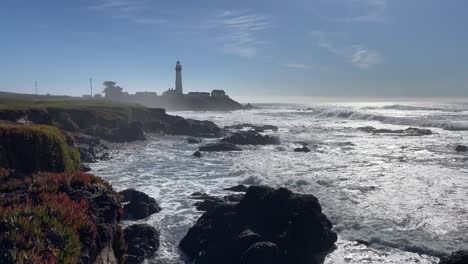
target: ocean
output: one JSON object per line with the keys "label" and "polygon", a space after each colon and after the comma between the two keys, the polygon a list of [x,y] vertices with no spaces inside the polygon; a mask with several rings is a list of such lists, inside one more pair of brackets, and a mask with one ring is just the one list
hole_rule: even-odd
{"label": "ocean", "polygon": [[[279,136],[281,144],[266,146],[242,146],[243,152],[205,153],[201,159],[192,156],[198,145],[187,144],[185,136],[149,135],[148,141],[119,145],[113,155],[113,159],[91,164],[92,172],[108,181],[118,190],[133,187],[155,198],[164,210],[142,221],[160,228],[162,244],[156,256],[147,263],[184,263],[184,257],[176,245],[202,213],[195,210],[190,194],[197,191],[217,195],[229,194],[223,188],[239,184],[258,184],[288,188],[296,192],[309,193],[317,196],[326,215],[330,218],[339,237],[336,250],[327,256],[325,263],[437,263],[438,257],[459,249],[468,249],[468,152],[455,152],[457,144],[468,145],[468,103],[428,103],[353,102],[327,103],[314,102],[302,104],[259,104],[259,109],[228,112],[181,112],[169,113],[189,118],[214,121],[219,127],[242,123],[279,126],[279,132],[265,132]],[[422,136],[410,136],[402,134],[374,134],[356,129],[365,126],[389,129],[405,129],[409,126],[430,129],[434,134]],[[292,150],[305,144],[313,151],[307,153],[297,153]],[[204,139],[202,144],[213,142],[217,139]]]}

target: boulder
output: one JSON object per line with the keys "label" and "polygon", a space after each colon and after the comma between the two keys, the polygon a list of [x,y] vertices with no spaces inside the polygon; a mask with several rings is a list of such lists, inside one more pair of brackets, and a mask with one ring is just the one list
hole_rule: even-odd
{"label": "boulder", "polygon": [[240,131],[222,139],[221,141],[238,145],[262,145],[279,144],[279,139],[276,137],[271,136],[267,135],[262,135],[255,131]]}
{"label": "boulder", "polygon": [[118,193],[123,197],[122,202],[128,202],[124,205],[124,209],[123,220],[136,220],[143,219],[151,215],[160,211],[161,209],[154,198],[150,197],[144,193],[133,189],[127,189]]}
{"label": "boulder", "polygon": [[200,151],[197,151],[193,153],[193,156],[198,157],[202,157],[202,155]]}
{"label": "boulder", "polygon": [[468,151],[468,147],[463,145],[457,145],[455,149],[457,152],[464,152]]}
{"label": "boulder", "polygon": [[423,129],[412,127],[410,127],[406,129],[399,129],[395,130],[389,129],[377,129],[371,126],[366,126],[364,127],[358,127],[357,129],[368,133],[379,134],[400,134],[406,136],[422,136],[429,135],[433,134],[431,130],[427,129]]}
{"label": "boulder", "polygon": [[275,189],[263,186],[251,186],[238,204],[220,203],[206,211],[181,241],[179,246],[196,264],[207,264],[222,263],[226,264],[251,263],[281,263],[310,264],[332,248],[337,239],[337,234],[332,230],[332,224],[322,212],[321,207],[316,197],[312,195],[297,194],[283,188]]}
{"label": "boulder", "polygon": [[260,263],[277,264],[281,264],[280,258],[281,258],[280,250],[276,244],[269,242],[257,242],[251,246],[242,254],[241,259],[241,264],[256,264]]}
{"label": "boulder", "polygon": [[190,144],[197,144],[202,142],[202,140],[198,138],[189,137],[191,138],[187,138],[187,142]]}
{"label": "boulder", "polygon": [[127,125],[112,129],[108,135],[108,137],[104,139],[114,142],[130,142],[140,140],[145,140],[145,136],[142,125],[138,122],[137,121],[133,121],[128,124]]}
{"label": "boulder", "polygon": [[197,137],[219,137],[221,134],[221,130],[217,125],[210,121],[204,121],[189,119],[185,119],[177,116],[172,118],[167,123],[164,127],[165,131],[162,132],[177,135],[185,135]]}
{"label": "boulder", "polygon": [[246,192],[248,189],[249,188],[244,185],[241,184],[239,185],[228,188],[222,189],[225,190],[235,192]]}
{"label": "boulder", "polygon": [[233,144],[225,142],[219,142],[217,143],[213,143],[202,146],[199,147],[199,151],[242,151],[242,149]]}
{"label": "boulder", "polygon": [[263,132],[266,130],[278,131],[278,127],[273,125],[255,125],[247,123],[242,123],[244,124],[238,124],[224,127],[225,130],[242,130],[244,129],[253,130],[257,132]]}
{"label": "boulder", "polygon": [[308,147],[304,146],[300,148],[296,148],[295,147],[294,152],[306,152],[306,153],[311,151]]}
{"label": "boulder", "polygon": [[153,227],[146,224],[135,224],[128,227],[124,229],[124,235],[127,246],[127,254],[126,263],[131,264],[136,264],[143,263],[145,259],[151,257],[158,250],[160,243],[160,235],[157,229]]}
{"label": "boulder", "polygon": [[450,256],[443,257],[440,259],[439,264],[467,264],[468,262],[468,251],[464,250],[466,251],[458,250],[460,251],[456,251],[449,255]]}

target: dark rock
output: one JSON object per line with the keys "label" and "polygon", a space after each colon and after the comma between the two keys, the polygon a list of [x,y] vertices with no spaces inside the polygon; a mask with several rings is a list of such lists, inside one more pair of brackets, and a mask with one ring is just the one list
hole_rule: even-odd
{"label": "dark rock", "polygon": [[246,192],[248,190],[248,186],[247,188],[246,186],[241,184],[241,185],[234,186],[229,188],[225,188],[224,190],[226,190],[236,192]]}
{"label": "dark rock", "polygon": [[138,140],[145,140],[145,135],[142,126],[139,122],[135,121],[134,121],[132,122],[131,122],[127,125],[119,127],[112,129],[107,133],[103,134],[103,138],[109,141],[116,142],[130,142]]}
{"label": "dark rock", "polygon": [[257,107],[254,107],[252,104],[248,103],[247,104],[243,106],[243,107],[244,110],[248,110],[257,109]]}
{"label": "dark rock", "polygon": [[186,119],[179,117],[173,117],[171,121],[166,125],[163,132],[165,133],[177,135],[185,135],[197,137],[218,137],[221,135],[221,131],[219,127],[211,121],[203,121],[190,119]]}
{"label": "dark rock", "polygon": [[154,198],[150,197],[144,193],[133,189],[127,189],[119,193],[123,198],[122,202],[129,202],[124,205],[124,212],[123,219],[128,220],[136,220],[143,219],[151,215],[160,211],[161,209]]}
{"label": "dark rock", "polygon": [[82,164],[81,163],[80,171],[84,172],[88,172],[92,170],[91,169],[88,165]]}
{"label": "dark rock", "polygon": [[202,157],[202,155],[200,151],[197,151],[193,153],[193,156],[198,157]]}
{"label": "dark rock", "polygon": [[296,194],[284,188],[276,189],[259,186],[251,186],[239,204],[220,203],[203,214],[180,242],[181,249],[197,264],[203,264],[222,263],[227,264],[250,263],[276,263],[274,261],[281,263],[293,263],[298,264],[313,263],[317,257],[322,255],[333,247],[337,239],[336,233],[331,230],[332,224],[321,211],[321,207],[316,197],[312,195]]}
{"label": "dark rock", "polygon": [[294,152],[306,152],[306,153],[311,151],[308,147],[304,146],[300,148],[296,148],[295,147]]}
{"label": "dark rock", "polygon": [[463,145],[456,145],[458,146],[454,149],[458,152],[464,152],[468,151],[468,147]]}
{"label": "dark rock", "polygon": [[202,140],[198,138],[187,138],[187,142],[190,144],[197,144],[202,142]]}
{"label": "dark rock", "polygon": [[244,195],[245,194],[239,193],[237,194],[232,194],[224,196],[223,199],[227,202],[233,203],[237,203],[241,201],[243,199]]}
{"label": "dark rock", "polygon": [[193,205],[195,205],[197,210],[202,211],[210,211],[216,208],[225,204],[226,202],[223,200],[218,198],[216,199],[209,199],[198,202]]}
{"label": "dark rock", "polygon": [[468,262],[468,251],[464,250],[466,251],[459,250],[454,252],[450,255],[445,257],[442,257],[439,262],[439,264],[467,264]]}
{"label": "dark rock", "polygon": [[253,130],[257,132],[263,132],[266,130],[278,131],[278,127],[273,125],[265,125],[259,126],[261,125],[255,125],[247,123],[242,123],[244,124],[238,124],[224,127],[225,130],[241,130],[246,129]]}
{"label": "dark rock", "polygon": [[124,229],[124,237],[128,247],[127,252],[127,258],[126,263],[131,264],[137,264],[142,263],[145,259],[153,256],[158,249],[160,244],[159,237],[159,232],[153,227],[146,224],[135,224],[128,227]]}
{"label": "dark rock", "polygon": [[403,130],[401,129],[394,130],[390,129],[377,129],[371,126],[368,126],[364,127],[358,127],[357,129],[368,133],[379,134],[400,134],[406,136],[418,136],[431,135],[432,131],[428,129],[423,129],[411,127],[408,128]]}
{"label": "dark rock", "polygon": [[251,246],[242,254],[241,259],[241,264],[256,264],[261,263],[276,264],[280,264],[281,253],[277,245],[273,243],[269,242],[257,242]]}
{"label": "dark rock", "polygon": [[225,142],[220,142],[216,143],[213,143],[209,144],[199,147],[199,151],[242,151],[242,149],[238,147],[233,144]]}
{"label": "dark rock", "polygon": [[222,139],[221,141],[238,145],[260,145],[279,144],[279,139],[276,137],[265,135],[260,134],[254,131],[240,131]]}

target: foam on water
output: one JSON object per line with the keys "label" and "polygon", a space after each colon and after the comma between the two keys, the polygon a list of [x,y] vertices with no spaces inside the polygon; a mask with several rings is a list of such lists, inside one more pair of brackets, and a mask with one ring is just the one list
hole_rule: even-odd
{"label": "foam on water", "polygon": [[[280,129],[276,134],[281,138],[281,146],[246,146],[242,152],[228,153],[207,153],[200,159],[191,156],[198,146],[186,144],[185,137],[153,136],[150,140],[126,145],[114,154],[114,159],[92,164],[94,172],[109,181],[119,190],[130,187],[143,191],[156,198],[164,210],[144,221],[161,228],[162,244],[157,256],[149,263],[183,263],[184,258],[177,248],[177,244],[201,214],[195,210],[189,197],[195,190],[217,195],[228,194],[221,189],[240,183],[249,184],[264,184],[276,187],[283,186],[298,192],[311,193],[318,197],[326,214],[330,217],[340,238],[337,249],[327,257],[326,263],[437,263],[437,257],[461,248],[468,248],[468,154],[454,152],[454,147],[459,143],[467,144],[468,132],[462,130],[452,131],[441,129],[440,122],[444,116],[446,124],[465,124],[468,105],[417,105],[405,107],[384,107],[391,104],[343,104],[337,105],[321,104],[309,106],[285,105],[268,105],[261,109],[226,113],[218,112],[177,112],[184,117],[210,120],[222,126],[240,123],[267,124],[277,125]],[[404,137],[396,135],[375,135],[359,131],[357,127],[370,125],[379,128],[401,129],[410,126],[427,126],[436,133],[430,136],[416,137]],[[313,152],[307,153],[293,153],[292,149],[306,143]],[[349,118],[358,115],[386,116],[386,120],[375,118]],[[327,113],[342,113],[347,111],[355,114],[345,116]],[[365,241],[365,245],[352,242],[357,240]],[[401,120],[407,120],[405,126],[401,125]],[[308,107],[315,109],[304,111]],[[204,144],[213,140],[204,140]]]}

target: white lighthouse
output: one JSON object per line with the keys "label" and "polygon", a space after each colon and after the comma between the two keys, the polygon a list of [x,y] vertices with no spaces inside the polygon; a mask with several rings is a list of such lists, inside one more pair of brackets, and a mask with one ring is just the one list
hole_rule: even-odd
{"label": "white lighthouse", "polygon": [[177,61],[175,69],[176,71],[175,89],[176,93],[179,94],[183,94],[182,81],[182,77],[181,73],[182,69],[182,66],[180,62],[181,61]]}

